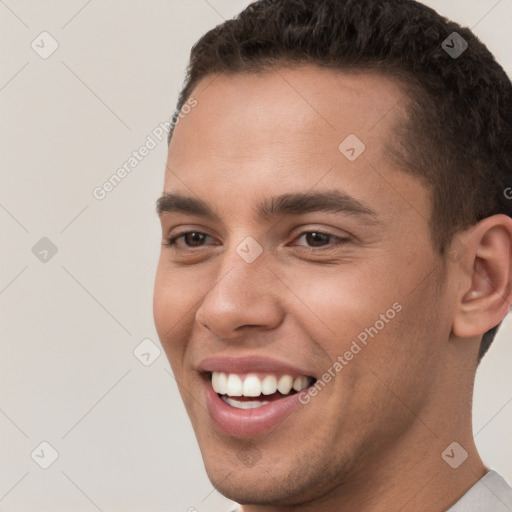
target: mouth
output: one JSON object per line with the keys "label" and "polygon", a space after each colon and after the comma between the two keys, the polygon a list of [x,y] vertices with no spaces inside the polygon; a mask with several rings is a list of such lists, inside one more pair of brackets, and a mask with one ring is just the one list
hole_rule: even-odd
{"label": "mouth", "polygon": [[213,422],[219,430],[231,436],[244,437],[266,432],[280,425],[290,414],[301,406],[301,394],[306,393],[309,387],[315,384],[316,378],[304,374],[269,372],[264,371],[241,373],[234,373],[227,371],[214,370],[202,372],[208,411]]}
{"label": "mouth", "polygon": [[317,379],[303,375],[298,376],[257,373],[242,374],[214,371],[207,374],[213,389],[226,404],[232,407],[240,409],[252,409],[264,406],[287,397],[292,396],[314,384]]}

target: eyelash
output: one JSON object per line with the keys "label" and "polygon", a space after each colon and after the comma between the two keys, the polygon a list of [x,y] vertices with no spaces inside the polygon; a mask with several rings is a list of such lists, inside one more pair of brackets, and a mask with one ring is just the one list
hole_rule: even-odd
{"label": "eyelash", "polygon": [[[344,238],[325,232],[318,230],[302,231],[294,240],[298,239],[305,235],[313,233],[329,237],[337,240],[335,246],[343,245],[349,242],[350,238]],[[180,233],[168,238],[161,244],[172,247],[179,251],[176,243],[178,239],[182,238],[189,234],[194,233],[207,236],[210,236],[205,233],[193,230],[191,231],[187,231]],[[303,250],[310,252],[316,252],[324,250],[328,250],[333,248],[333,244],[329,244],[326,246],[317,247],[305,246],[296,246]],[[189,247],[190,251],[202,246],[194,247]]]}

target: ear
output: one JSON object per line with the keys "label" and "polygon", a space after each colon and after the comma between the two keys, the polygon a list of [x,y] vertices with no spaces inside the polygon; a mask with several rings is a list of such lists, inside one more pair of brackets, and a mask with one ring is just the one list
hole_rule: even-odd
{"label": "ear", "polygon": [[464,244],[467,251],[459,268],[461,275],[461,286],[452,331],[454,335],[463,338],[481,335],[501,322],[509,310],[512,302],[512,218],[505,215],[500,214],[485,218],[480,222],[464,238]]}

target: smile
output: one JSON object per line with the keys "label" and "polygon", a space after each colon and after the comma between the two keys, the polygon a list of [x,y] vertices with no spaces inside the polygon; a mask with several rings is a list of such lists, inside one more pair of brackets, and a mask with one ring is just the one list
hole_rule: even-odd
{"label": "smile", "polygon": [[306,414],[297,409],[304,409],[299,398],[316,382],[316,378],[303,368],[270,358],[253,355],[245,357],[217,356],[205,359],[196,368],[202,377],[204,398],[210,419],[217,430],[230,436],[241,437],[252,436],[267,432],[281,425],[292,412],[298,410],[296,414]]}
{"label": "smile", "polygon": [[211,384],[213,389],[225,403],[232,407],[243,409],[251,409],[261,407],[275,401],[294,394],[308,387],[313,383],[314,379],[306,376],[302,376],[263,374],[250,373],[243,375],[214,371],[211,375]]}

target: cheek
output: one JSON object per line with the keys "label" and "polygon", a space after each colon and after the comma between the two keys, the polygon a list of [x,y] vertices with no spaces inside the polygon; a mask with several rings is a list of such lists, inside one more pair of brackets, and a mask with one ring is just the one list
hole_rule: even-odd
{"label": "cheek", "polygon": [[[396,295],[396,303],[400,304],[400,309],[382,329],[378,329],[382,324],[371,323],[379,332],[373,337],[368,337],[368,342],[363,351],[363,360],[398,398],[409,404],[420,404],[424,399],[438,368],[442,346],[449,332],[449,325],[446,321],[446,307],[442,298],[435,291],[435,276],[418,283],[419,279],[409,284],[408,290]],[[380,313],[387,314],[385,308]]]}
{"label": "cheek", "polygon": [[162,265],[160,262],[156,273],[153,300],[153,314],[156,328],[162,344],[164,341],[164,334],[172,324],[172,319],[174,310],[171,306],[172,300],[171,286],[169,286],[168,280],[162,269]]}
{"label": "cheek", "polygon": [[[311,333],[313,339],[323,339],[324,348],[333,359],[344,352],[357,337],[367,329],[377,324],[379,331],[389,330],[388,325],[399,315],[393,307],[395,303],[400,302],[401,295],[390,279],[390,272],[382,270],[379,275],[372,269],[362,267],[358,269],[352,266],[350,270],[339,267],[326,274],[325,268],[315,272],[308,273],[307,277],[295,281],[292,287],[297,297],[295,318],[300,322],[304,330]],[[384,314],[384,325],[381,318]]]}
{"label": "cheek", "polygon": [[186,341],[188,339],[187,330],[195,310],[193,305],[198,301],[180,270],[169,271],[164,264],[160,263],[156,273],[153,302],[153,315],[156,329],[161,343],[171,364],[175,361],[184,350]]}

